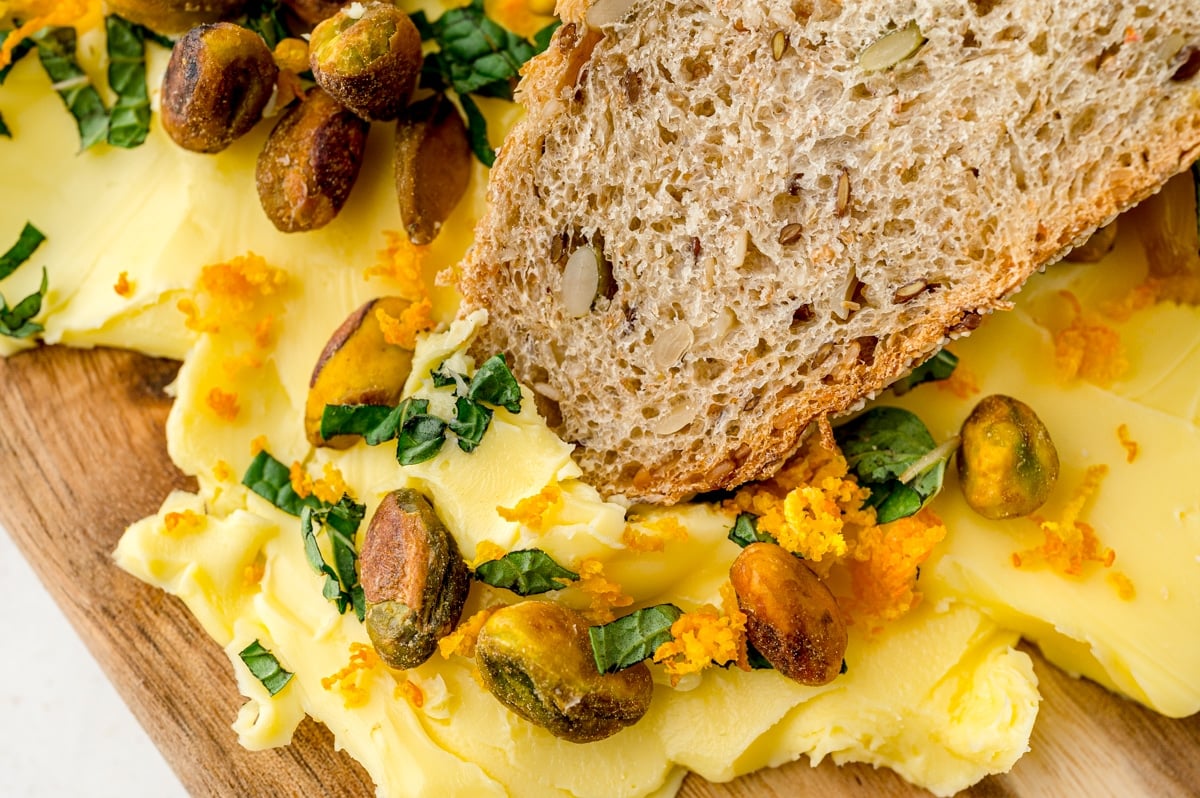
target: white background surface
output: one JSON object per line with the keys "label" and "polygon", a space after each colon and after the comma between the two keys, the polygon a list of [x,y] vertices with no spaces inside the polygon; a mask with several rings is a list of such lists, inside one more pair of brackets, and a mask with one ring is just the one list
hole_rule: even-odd
{"label": "white background surface", "polygon": [[0,651],[0,795],[13,798],[186,798],[186,792],[118,695],[5,531],[0,528]]}

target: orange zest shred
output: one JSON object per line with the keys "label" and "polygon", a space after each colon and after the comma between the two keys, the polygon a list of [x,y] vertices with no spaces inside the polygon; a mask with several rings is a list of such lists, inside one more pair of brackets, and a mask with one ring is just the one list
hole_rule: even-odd
{"label": "orange zest shred", "polygon": [[627,522],[622,533],[622,543],[631,550],[638,552],[662,552],[668,542],[683,541],[688,539],[687,529],[673,516],[664,516],[652,521],[642,521],[634,516]]}
{"label": "orange zest shred", "polygon": [[293,461],[289,469],[289,481],[293,490],[301,500],[313,494],[313,481],[300,461]]}
{"label": "orange zest shred", "polygon": [[383,664],[371,646],[358,642],[352,642],[350,646],[350,657],[347,665],[335,673],[321,680],[321,686],[328,691],[336,691],[341,693],[345,707],[349,709],[365,705],[370,698],[370,691],[374,677]]}
{"label": "orange zest shred", "polygon": [[586,558],[578,564],[576,570],[580,578],[571,585],[589,597],[590,607],[583,613],[594,623],[606,623],[615,619],[614,610],[631,605],[634,599],[625,593],[619,585],[605,577],[603,564],[600,560],[593,558]]}
{"label": "orange zest shred", "polygon": [[1061,574],[1074,576],[1081,574],[1085,563],[1096,562],[1107,568],[1115,562],[1115,553],[1112,549],[1102,545],[1091,525],[1079,520],[1079,516],[1087,502],[1099,487],[1101,481],[1108,471],[1107,466],[1097,465],[1088,468],[1081,485],[1064,508],[1059,520],[1049,520],[1038,517],[1031,517],[1039,526],[1045,539],[1041,545],[1012,555],[1012,564],[1018,568],[1030,563],[1043,563]]}
{"label": "orange zest shred", "polygon": [[254,316],[262,300],[278,293],[287,285],[288,272],[269,266],[261,256],[251,252],[224,262],[207,265],[202,269],[193,297],[180,299],[176,307],[186,315],[185,325],[198,332],[216,333],[229,326],[245,327],[255,338],[256,344],[269,330],[271,322],[267,323],[266,333],[255,328],[261,321]]}
{"label": "orange zest shred", "polygon": [[1134,462],[1139,453],[1139,444],[1131,438],[1129,429],[1127,425],[1123,423],[1117,427],[1117,436],[1120,443],[1126,451],[1126,462],[1130,464]]}
{"label": "orange zest shred", "polygon": [[548,526],[553,515],[563,507],[562,488],[556,483],[552,483],[542,489],[539,493],[521,500],[513,508],[497,507],[496,511],[504,520],[521,524],[536,532],[541,532]]}
{"label": "orange zest shred", "polygon": [[499,559],[507,553],[507,550],[492,541],[486,539],[479,542],[476,547],[474,559],[469,563],[470,570],[473,570],[483,563]]}
{"label": "orange zest shred", "polygon": [[1069,305],[1073,317],[1066,327],[1054,334],[1056,370],[1063,379],[1083,378],[1102,386],[1109,385],[1126,371],[1129,365],[1124,356],[1119,333],[1098,321],[1090,321],[1086,319],[1079,301],[1071,291],[1060,291],[1059,296]]}
{"label": "orange zest shred", "polygon": [[233,470],[229,463],[223,460],[218,460],[212,469],[213,477],[217,480],[223,482],[231,481],[234,476]]}
{"label": "orange zest shred", "polygon": [[[745,616],[738,607],[730,584],[722,586],[722,598],[726,615],[710,605],[682,615],[671,626],[671,640],[659,646],[653,654],[654,662],[663,664],[674,686],[685,674],[696,673],[713,665],[722,666],[733,662],[746,669],[750,668],[746,655]],[[735,614],[729,614],[731,607]]]}
{"label": "orange zest shred", "polygon": [[206,403],[210,410],[219,418],[225,421],[234,421],[237,417],[240,410],[237,393],[227,392],[214,387],[206,395]]}
{"label": "orange zest shred", "polygon": [[1114,588],[1119,598],[1125,601],[1132,601],[1136,596],[1136,589],[1131,579],[1124,573],[1120,571],[1110,571],[1106,576],[1106,581]]}
{"label": "orange zest shred", "polygon": [[423,707],[425,700],[424,693],[417,684],[406,678],[399,682],[394,691],[394,698],[407,700],[413,707],[419,709]]}
{"label": "orange zest shred", "polygon": [[432,302],[427,298],[411,304],[402,311],[399,318],[393,316],[382,308],[376,308],[375,314],[386,342],[407,349],[413,349],[416,345],[416,336],[420,333],[431,329],[435,326],[432,316]]}
{"label": "orange zest shred", "polygon": [[483,626],[491,615],[500,607],[496,605],[479,610],[457,626],[454,631],[438,640],[438,650],[442,657],[447,659],[456,654],[469,658],[474,656],[476,641]]}
{"label": "orange zest shred", "polygon": [[268,349],[273,341],[274,335],[274,331],[275,319],[273,314],[268,314],[256,323],[253,333],[253,338],[255,346],[260,349]]}
{"label": "orange zest shred", "polygon": [[207,517],[192,510],[177,511],[169,512],[164,516],[164,529],[168,534],[179,536],[194,534],[203,530],[207,523]]}
{"label": "orange zest shred", "polygon": [[377,264],[367,269],[364,273],[366,280],[376,276],[390,279],[396,282],[398,295],[414,303],[427,299],[429,295],[428,288],[422,276],[424,264],[429,252],[429,245],[415,245],[410,242],[407,236],[397,231],[384,231],[386,242],[385,248],[379,251]]}
{"label": "orange zest shred", "polygon": [[323,468],[323,476],[311,483],[313,494],[326,503],[335,504],[348,492],[348,487],[340,470],[331,463],[324,463]]}
{"label": "orange zest shred", "polygon": [[946,536],[947,530],[940,518],[927,507],[918,513],[886,524],[870,526],[859,532],[848,565],[854,595],[848,607],[854,614],[881,620],[893,620],[908,612],[920,602],[921,595],[916,588],[918,568]]}
{"label": "orange zest shred", "polygon": [[250,443],[251,456],[256,456],[268,448],[268,440],[266,435],[257,435]]}
{"label": "orange zest shred", "polygon": [[7,12],[12,16],[27,20],[11,31],[0,47],[0,69],[8,66],[11,62],[13,50],[23,41],[45,27],[74,25],[81,22],[98,3],[81,0],[23,0],[23,2],[13,2],[8,5]]}
{"label": "orange zest shred", "polygon": [[246,588],[252,588],[260,584],[265,574],[265,561],[257,558],[254,562],[244,568],[243,573],[243,583]]}
{"label": "orange zest shred", "polygon": [[836,558],[846,555],[848,548],[845,532],[874,523],[874,510],[862,506],[870,491],[859,486],[849,474],[846,460],[837,449],[825,447],[821,436],[810,436],[795,456],[772,480],[743,488],[726,504],[726,508],[757,515],[759,529],[772,535],[786,549],[816,564],[828,556]]}
{"label": "orange zest shred", "polygon": [[135,288],[135,283],[131,282],[127,271],[122,271],[118,276],[117,280],[113,287],[115,293],[124,298],[128,298],[133,295]]}

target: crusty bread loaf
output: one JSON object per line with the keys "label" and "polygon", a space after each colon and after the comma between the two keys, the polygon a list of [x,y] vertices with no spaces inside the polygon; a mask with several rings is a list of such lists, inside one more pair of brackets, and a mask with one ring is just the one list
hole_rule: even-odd
{"label": "crusty bread loaf", "polygon": [[[529,114],[505,142],[491,179],[488,210],[458,280],[466,309],[485,308],[491,313],[478,350],[507,352],[516,374],[539,393],[544,411],[604,493],[663,502],[765,476],[794,450],[810,421],[853,408],[1006,302],[1026,278],[1196,158],[1200,143],[1200,3],[1195,0],[797,0],[638,0],[617,23],[588,28],[581,3],[560,5],[565,21],[547,52],[531,63],[521,89]],[[603,277],[590,308],[563,285],[574,252],[583,246],[601,254]],[[871,44],[915,23],[926,42],[898,63]],[[622,14],[610,0],[589,11],[593,23]]]}

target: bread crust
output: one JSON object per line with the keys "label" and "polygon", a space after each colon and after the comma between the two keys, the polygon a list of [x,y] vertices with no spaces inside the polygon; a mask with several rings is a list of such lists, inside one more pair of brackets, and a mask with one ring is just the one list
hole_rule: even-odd
{"label": "bread crust", "polygon": [[[465,311],[489,310],[479,352],[506,351],[517,376],[534,387],[555,431],[572,443],[588,478],[605,494],[664,503],[770,476],[797,447],[811,421],[852,410],[1008,301],[1026,279],[1200,157],[1200,77],[1174,82],[1172,57],[1200,38],[1200,9],[1181,1],[1125,5],[1097,0],[954,3],[931,0],[861,4],[695,1],[634,3],[626,20],[601,32],[587,28],[583,2],[562,3],[563,25],[545,53],[528,63],[519,94],[529,112],[505,141],[490,179],[488,209],[457,279]],[[580,319],[565,314],[561,301],[563,252],[592,245],[611,268],[615,288]],[[927,40],[913,57],[870,74],[855,59],[872,41],[915,20]],[[737,317],[723,338],[711,339],[722,305]],[[771,42],[782,31],[789,44],[776,60]],[[712,140],[722,142],[707,161],[696,160]],[[677,106],[693,110],[670,127]],[[897,300],[923,281],[929,288]],[[756,136],[771,146],[744,145]]]}

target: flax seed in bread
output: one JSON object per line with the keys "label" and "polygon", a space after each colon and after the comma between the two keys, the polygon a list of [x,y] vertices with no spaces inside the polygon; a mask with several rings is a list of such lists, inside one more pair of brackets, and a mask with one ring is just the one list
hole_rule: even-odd
{"label": "flax seed in bread", "polygon": [[[506,140],[492,176],[488,210],[458,280],[466,309],[486,308],[490,315],[478,349],[506,352],[517,375],[535,389],[546,413],[593,482],[605,493],[661,502],[766,476],[794,450],[810,421],[850,410],[996,309],[1034,273],[1200,155],[1200,5],[1192,0],[846,0],[636,0],[602,0],[589,11],[569,2],[560,7],[565,22],[547,52],[531,63],[521,89],[529,113]],[[598,258],[600,279],[588,272]]]}

